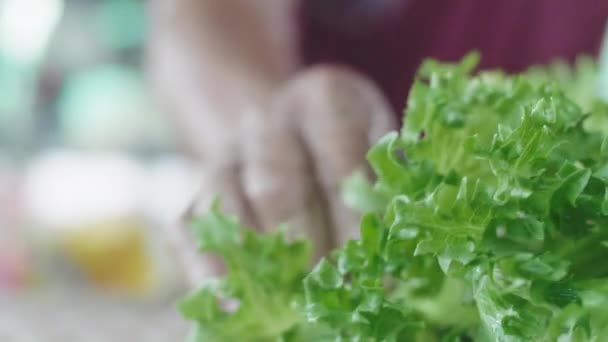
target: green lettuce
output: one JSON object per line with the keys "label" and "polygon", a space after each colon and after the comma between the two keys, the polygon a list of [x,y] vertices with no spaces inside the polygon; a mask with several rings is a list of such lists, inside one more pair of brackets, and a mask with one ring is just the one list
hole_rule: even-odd
{"label": "green lettuce", "polygon": [[[590,63],[560,76],[561,69],[536,69],[514,76],[498,71],[475,72],[479,55],[470,53],[457,64],[444,64],[429,59],[422,65],[408,99],[402,132],[385,135],[367,154],[377,180],[370,184],[360,174],[351,178],[346,193],[346,202],[365,211],[360,223],[360,239],[350,241],[326,257],[308,273],[309,248],[306,242],[287,242],[280,231],[261,235],[240,227],[234,220],[221,215],[215,206],[207,216],[194,221],[193,227],[203,249],[223,256],[228,272],[216,285],[208,285],[181,302],[182,313],[196,322],[196,341],[534,341],[603,341],[608,334],[608,262],[608,192],[608,105],[580,90],[573,79],[587,80]],[[222,298],[234,299],[240,304],[236,310],[221,309]]]}
{"label": "green lettuce", "polygon": [[591,100],[586,104],[596,112],[586,111],[567,96],[559,81],[544,80],[538,74],[510,76],[498,71],[488,71],[473,75],[478,56],[472,53],[457,64],[441,64],[430,59],[422,66],[410,93],[402,132],[387,135],[370,150],[368,157],[377,177],[375,184],[363,186],[360,194],[373,193],[388,199],[384,209],[371,208],[361,221],[361,238],[336,251],[305,279],[309,318],[329,324],[341,339],[371,341],[442,341],[446,340],[505,341],[599,341],[604,336],[608,309],[599,309],[607,301],[608,265],[601,262],[608,257],[605,241],[608,237],[608,147],[602,129],[586,129],[592,120],[604,119],[608,114],[606,106]]}
{"label": "green lettuce", "polygon": [[196,237],[201,251],[215,253],[223,261],[226,271],[225,275],[210,282],[181,300],[178,307],[186,318],[195,322],[190,341],[299,341],[320,340],[325,332],[318,327],[311,330],[297,306],[302,306],[303,296],[302,279],[309,270],[311,251],[310,244],[306,241],[287,241],[282,228],[270,233],[262,234],[239,224],[235,218],[222,214],[217,201],[205,216],[195,218],[191,223],[191,227]]}

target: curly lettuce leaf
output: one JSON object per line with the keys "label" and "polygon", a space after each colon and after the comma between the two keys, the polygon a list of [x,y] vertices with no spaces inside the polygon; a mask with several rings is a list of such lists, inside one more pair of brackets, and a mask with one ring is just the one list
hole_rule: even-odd
{"label": "curly lettuce leaf", "polygon": [[359,197],[382,198],[386,205],[381,209],[377,201],[357,200],[370,210],[361,220],[361,240],[350,242],[318,265],[305,280],[308,318],[332,326],[337,337],[348,339],[378,341],[420,341],[473,339],[477,341],[561,341],[594,340],[604,332],[605,313],[589,299],[593,292],[602,303],[604,292],[587,290],[587,283],[608,277],[608,267],[601,262],[608,257],[605,241],[608,237],[608,171],[604,130],[593,127],[607,112],[604,108],[580,97],[575,101],[559,82],[545,80],[536,74],[510,76],[498,71],[473,72],[479,56],[470,54],[457,64],[443,64],[431,60],[424,63],[411,90],[402,131],[385,136],[369,151],[368,158],[377,178],[373,186],[358,180],[361,189]]}
{"label": "curly lettuce leaf", "polygon": [[219,212],[217,203],[209,214],[192,222],[201,250],[220,255],[226,264],[227,274],[195,292],[179,304],[184,315],[196,323],[191,341],[472,341],[490,342],[499,341],[602,341],[608,334],[608,263],[602,262],[608,258],[608,105],[589,93],[597,66],[584,58],[572,70],[560,64],[512,76],[499,71],[474,72],[479,56],[473,52],[457,64],[443,64],[429,59],[422,65],[409,96],[403,130],[383,136],[370,150],[367,157],[377,179],[371,184],[361,172],[348,179],[345,193],[347,204],[366,212],[360,220],[360,239],[347,242],[308,272],[310,249],[306,242],[287,242],[280,231],[260,235]]}
{"label": "curly lettuce leaf", "polygon": [[316,341],[322,337],[323,330],[308,330],[304,317],[295,307],[303,300],[302,291],[302,280],[308,269],[310,258],[310,246],[308,242],[302,241],[289,242],[285,238],[282,230],[264,234],[259,233],[240,225],[237,220],[221,213],[217,201],[205,216],[194,219],[191,225],[201,251],[210,252],[220,256],[226,267],[226,274],[189,295],[179,303],[180,310],[186,318],[195,322],[195,329],[190,337],[191,341],[307,341],[312,335]]}

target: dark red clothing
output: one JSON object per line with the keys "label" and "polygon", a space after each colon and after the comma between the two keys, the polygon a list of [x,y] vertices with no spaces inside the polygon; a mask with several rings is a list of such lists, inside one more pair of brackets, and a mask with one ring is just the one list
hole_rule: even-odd
{"label": "dark red clothing", "polygon": [[398,113],[402,111],[413,76],[422,59],[432,57],[447,61],[456,60],[474,48],[482,53],[481,69],[499,67],[511,72],[520,71],[533,64],[546,63],[557,58],[569,60],[580,54],[597,54],[608,19],[608,0],[303,0],[299,16],[300,21],[301,51],[305,64],[326,63],[339,63],[348,65],[366,74],[376,81],[388,97]]}

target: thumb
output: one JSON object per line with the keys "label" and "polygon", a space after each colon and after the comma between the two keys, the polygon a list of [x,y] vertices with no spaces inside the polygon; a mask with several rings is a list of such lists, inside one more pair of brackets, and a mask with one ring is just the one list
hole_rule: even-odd
{"label": "thumb", "polygon": [[197,287],[214,276],[223,272],[223,265],[219,258],[212,254],[199,251],[197,239],[190,227],[190,223],[195,217],[206,214],[216,196],[221,196],[222,204],[222,210],[232,215],[236,215],[246,222],[251,221],[251,216],[246,209],[247,208],[239,180],[238,170],[234,164],[208,163],[200,167],[201,181],[198,192],[190,206],[182,216],[181,220],[170,227],[167,235],[171,246],[191,286]]}

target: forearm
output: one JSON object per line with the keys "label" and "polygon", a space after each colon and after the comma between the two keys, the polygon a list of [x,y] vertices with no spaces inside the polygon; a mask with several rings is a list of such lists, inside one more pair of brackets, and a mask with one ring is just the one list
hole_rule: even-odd
{"label": "forearm", "polygon": [[[298,62],[293,44],[293,27],[290,22],[292,0],[262,0],[258,1],[230,0],[153,0],[150,4],[150,37],[148,53],[148,66],[153,83],[166,109],[171,112],[179,125],[190,136],[196,136],[202,125],[222,124],[223,119],[229,120],[232,116],[249,108],[263,105],[275,90],[296,70]],[[205,143],[200,136],[198,144]]]}

